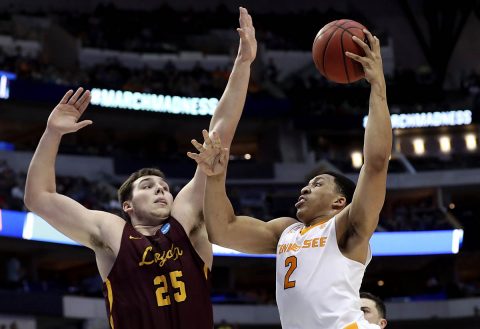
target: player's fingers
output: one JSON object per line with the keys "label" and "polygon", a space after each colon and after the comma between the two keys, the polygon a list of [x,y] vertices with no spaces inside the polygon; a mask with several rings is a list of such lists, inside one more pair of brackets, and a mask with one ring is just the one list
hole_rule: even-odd
{"label": "player's fingers", "polygon": [[246,37],[245,31],[241,28],[237,28],[237,32],[238,32],[241,39],[245,39]]}
{"label": "player's fingers", "polygon": [[205,149],[202,144],[201,144],[197,141],[194,139],[192,140],[191,141],[192,145],[200,152],[204,151]]}
{"label": "player's fingers", "polygon": [[246,22],[247,20],[247,25],[253,27],[253,21],[251,15],[247,13],[247,18]]}
{"label": "player's fingers", "polygon": [[75,103],[80,95],[82,94],[83,90],[82,86],[81,88],[80,86],[77,90],[69,100],[68,103],[70,105],[76,104]]}
{"label": "player's fingers", "polygon": [[362,40],[356,36],[353,36],[352,38],[354,42],[360,46],[364,51],[367,56],[369,56],[371,54],[371,50],[369,46]]}
{"label": "player's fingers", "polygon": [[220,147],[221,145],[221,140],[219,134],[215,131],[212,133],[213,137],[213,145],[216,147]]}
{"label": "player's fingers", "polygon": [[83,98],[83,102],[79,105],[78,110],[82,115],[84,111],[85,111],[89,104],[91,100],[91,95],[90,91],[86,91],[84,95],[86,95],[84,99]]}
{"label": "player's fingers", "polygon": [[88,90],[87,90],[78,98],[74,105],[76,108],[80,108],[84,102],[88,99],[90,95],[90,91]]}
{"label": "player's fingers", "polygon": [[60,104],[66,104],[68,100],[73,93],[73,90],[68,90],[63,97],[60,102]]}
{"label": "player's fingers", "polygon": [[212,143],[211,139],[210,139],[208,131],[205,128],[204,130],[203,128],[202,133],[204,139],[204,143],[207,145],[211,145]]}
{"label": "player's fingers", "polygon": [[201,158],[200,157],[197,153],[187,152],[187,156],[192,159],[196,161],[197,163],[201,162]]}
{"label": "player's fingers", "polygon": [[222,166],[224,166],[228,161],[228,148],[223,148],[221,152],[219,161]]}
{"label": "player's fingers", "polygon": [[360,56],[356,54],[349,52],[345,52],[345,55],[350,58],[362,64],[363,65],[367,63],[366,58]]}
{"label": "player's fingers", "polygon": [[247,10],[243,7],[239,7],[240,16],[239,17],[239,21],[240,27],[243,27],[247,25],[248,23],[248,17],[247,19],[248,14]]}
{"label": "player's fingers", "polygon": [[363,29],[364,34],[367,36],[367,39],[370,45],[373,45],[375,41],[373,36],[370,31],[366,30],[368,29]]}
{"label": "player's fingers", "polygon": [[380,40],[375,36],[373,38],[374,40],[372,46],[372,50],[375,52],[380,52],[380,48],[381,48],[380,44]]}
{"label": "player's fingers", "polygon": [[87,126],[92,124],[94,122],[90,120],[84,120],[80,122],[77,122],[75,125],[77,131]]}

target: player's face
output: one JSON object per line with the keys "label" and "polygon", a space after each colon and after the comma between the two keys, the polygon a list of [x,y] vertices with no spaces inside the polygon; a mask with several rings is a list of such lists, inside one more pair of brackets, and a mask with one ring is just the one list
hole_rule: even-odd
{"label": "player's face", "polygon": [[320,217],[328,216],[334,209],[336,204],[342,196],[338,193],[334,179],[334,177],[327,174],[322,174],[312,179],[307,186],[306,186],[301,190],[301,194],[295,206],[297,209],[297,218],[304,223],[307,224]]}
{"label": "player's face", "polygon": [[143,176],[134,181],[132,189],[131,209],[134,216],[130,215],[130,217],[134,217],[139,221],[144,222],[147,224],[158,225],[160,220],[168,218],[170,214],[173,201],[173,197],[169,190],[169,187],[163,178],[152,175],[147,176]]}
{"label": "player's face", "polygon": [[381,317],[379,313],[375,303],[373,300],[366,298],[361,298],[360,301],[361,306],[361,310],[364,312],[364,316],[367,321],[372,324],[376,324],[383,328],[386,326],[386,320]]}

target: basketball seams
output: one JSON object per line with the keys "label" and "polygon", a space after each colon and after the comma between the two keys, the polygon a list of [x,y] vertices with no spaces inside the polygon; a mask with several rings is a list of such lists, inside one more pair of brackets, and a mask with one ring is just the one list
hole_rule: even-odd
{"label": "basketball seams", "polygon": [[341,52],[343,56],[342,55],[344,69],[347,81],[350,83],[350,78],[348,73],[347,62],[346,64],[347,57],[345,56],[345,52],[343,40],[343,37],[346,30],[343,30],[340,38]]}
{"label": "basketball seams", "polygon": [[328,75],[325,69],[326,54],[328,50],[328,46],[333,37],[339,30],[340,29],[336,29],[333,33],[330,34],[329,38],[326,43],[325,45],[323,54],[322,59],[322,70],[327,77],[328,77]]}
{"label": "basketball seams", "polygon": [[327,31],[330,31],[332,27],[343,28],[344,25],[349,23],[351,22],[350,20],[346,20],[346,21],[341,23],[340,25],[334,24],[335,23],[339,21],[340,20],[337,20],[328,24],[332,24],[332,25],[327,27],[327,29],[320,34],[315,37],[314,43],[320,37],[327,33]]}
{"label": "basketball seams", "polygon": [[319,32],[315,38],[313,44],[313,57],[315,65],[322,75],[323,75],[329,80],[339,83],[351,83],[364,77],[364,73],[357,63],[345,56],[345,51],[356,53],[361,51],[353,40],[351,40],[352,36],[356,36],[360,38],[364,37],[363,29],[367,29],[361,23],[347,19],[341,19],[329,23],[323,27],[323,31]]}

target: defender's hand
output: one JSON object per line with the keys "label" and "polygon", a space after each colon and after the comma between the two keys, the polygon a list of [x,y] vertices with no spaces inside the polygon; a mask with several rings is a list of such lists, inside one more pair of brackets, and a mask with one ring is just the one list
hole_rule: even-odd
{"label": "defender's hand", "polygon": [[247,9],[240,7],[240,15],[239,20],[240,24],[240,28],[237,28],[240,38],[240,42],[237,56],[237,60],[241,62],[245,62],[252,63],[256,56],[257,50],[257,42],[255,36],[255,29],[253,25],[251,16],[248,13]]}
{"label": "defender's hand", "polygon": [[85,120],[78,122],[80,117],[86,109],[91,99],[90,91],[86,90],[83,94],[83,88],[79,87],[75,93],[71,90],[67,92],[57,106],[53,110],[48,118],[47,129],[63,135],[68,133],[75,132],[84,127],[93,123],[91,120]]}
{"label": "defender's hand", "polygon": [[194,139],[191,142],[198,151],[198,153],[187,152],[187,156],[196,161],[201,170],[208,176],[213,176],[220,175],[225,173],[228,161],[228,148],[223,148],[219,137],[217,133],[213,131],[213,142],[209,136],[208,131],[204,129],[202,132],[204,139],[204,145],[201,144]]}

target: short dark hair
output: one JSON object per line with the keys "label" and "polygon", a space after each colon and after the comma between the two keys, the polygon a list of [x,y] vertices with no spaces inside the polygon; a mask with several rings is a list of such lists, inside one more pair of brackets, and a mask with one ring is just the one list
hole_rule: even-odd
{"label": "short dark hair", "polygon": [[145,176],[157,176],[165,179],[164,173],[160,170],[156,168],[143,168],[138,170],[130,175],[126,181],[121,185],[117,192],[118,200],[122,209],[122,212],[129,223],[131,219],[127,213],[123,212],[123,203],[128,200],[130,200],[132,196],[132,192],[133,182],[139,178]]}
{"label": "short dark hair", "polygon": [[382,318],[386,319],[386,308],[385,304],[382,299],[379,298],[379,297],[372,294],[368,292],[360,292],[360,298],[370,299],[370,300],[374,301],[376,307],[379,313]]}
{"label": "short dark hair", "polygon": [[346,201],[347,205],[351,203],[356,186],[356,184],[350,179],[346,176],[337,172],[331,171],[325,171],[317,174],[317,176],[319,175],[323,175],[325,174],[334,177],[334,182],[336,185],[338,192],[343,195],[346,199]]}

